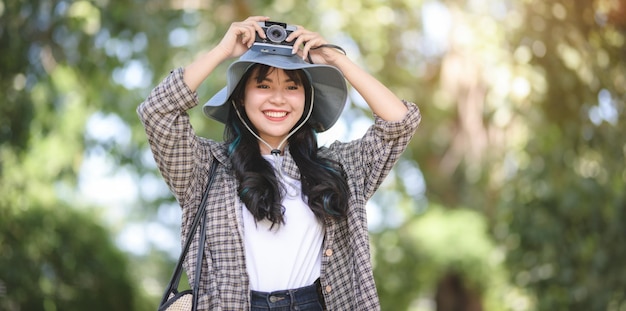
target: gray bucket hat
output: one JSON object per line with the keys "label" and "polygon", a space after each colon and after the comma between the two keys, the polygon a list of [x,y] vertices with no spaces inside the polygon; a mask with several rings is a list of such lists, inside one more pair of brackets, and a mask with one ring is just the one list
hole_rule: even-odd
{"label": "gray bucket hat", "polygon": [[246,71],[254,64],[262,64],[286,70],[303,69],[307,74],[313,88],[314,97],[313,109],[309,121],[318,132],[323,132],[335,124],[344,108],[347,100],[347,88],[344,76],[337,68],[329,65],[313,64],[306,62],[296,55],[285,56],[249,50],[229,66],[227,73],[227,85],[211,98],[203,106],[203,111],[205,115],[222,123],[226,123],[230,106],[229,99],[233,91]]}

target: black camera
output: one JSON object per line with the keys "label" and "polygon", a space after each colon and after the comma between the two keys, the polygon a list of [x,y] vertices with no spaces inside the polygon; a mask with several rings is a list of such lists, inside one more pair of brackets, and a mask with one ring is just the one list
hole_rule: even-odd
{"label": "black camera", "polygon": [[261,38],[257,32],[255,40],[251,48],[251,49],[255,51],[266,53],[284,55],[292,55],[292,50],[295,39],[291,42],[286,42],[285,40],[291,33],[297,29],[295,26],[280,22],[267,21],[258,23],[262,28],[266,36],[266,39]]}

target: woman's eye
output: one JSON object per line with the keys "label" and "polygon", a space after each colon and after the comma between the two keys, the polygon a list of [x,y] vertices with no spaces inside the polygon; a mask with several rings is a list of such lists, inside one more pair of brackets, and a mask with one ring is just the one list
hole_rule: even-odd
{"label": "woman's eye", "polygon": [[291,85],[293,86],[289,86],[288,89],[291,90],[297,90],[298,88],[298,86],[296,85]]}
{"label": "woman's eye", "polygon": [[269,87],[268,85],[260,84],[256,86],[258,87],[256,88],[264,89],[268,89]]}

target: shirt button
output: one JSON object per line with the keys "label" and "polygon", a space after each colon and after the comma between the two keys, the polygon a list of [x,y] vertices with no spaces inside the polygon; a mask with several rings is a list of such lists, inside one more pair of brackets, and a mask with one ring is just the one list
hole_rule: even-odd
{"label": "shirt button", "polygon": [[330,285],[327,285],[325,288],[326,293],[330,293],[332,289]]}
{"label": "shirt button", "polygon": [[328,258],[329,257],[332,256],[333,252],[332,249],[326,249],[325,254]]}

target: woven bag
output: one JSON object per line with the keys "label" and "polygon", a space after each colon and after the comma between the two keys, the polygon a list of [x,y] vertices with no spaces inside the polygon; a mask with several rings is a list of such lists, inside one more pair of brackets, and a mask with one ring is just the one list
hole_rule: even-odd
{"label": "woven bag", "polygon": [[161,311],[187,311],[192,310],[193,304],[193,294],[192,290],[186,290],[176,294],[171,294],[167,301],[164,305],[160,306],[158,310]]}

